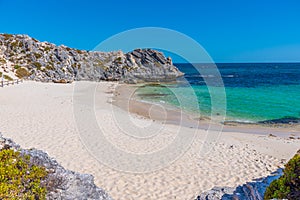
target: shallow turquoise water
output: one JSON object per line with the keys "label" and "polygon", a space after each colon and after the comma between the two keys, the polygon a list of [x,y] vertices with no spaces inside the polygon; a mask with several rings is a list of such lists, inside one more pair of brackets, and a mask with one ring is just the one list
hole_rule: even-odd
{"label": "shallow turquoise water", "polygon": [[[300,67],[294,65],[287,69],[286,64],[281,72],[276,66],[277,71],[270,69],[269,70],[256,68],[256,73],[253,68],[248,70],[243,67],[238,67],[234,65],[234,67],[228,67],[224,70],[220,69],[225,86],[226,102],[226,120],[250,122],[254,122],[277,119],[288,117],[300,118],[300,84],[298,84],[300,77],[297,73],[300,72]],[[208,86],[201,80],[201,76],[190,75],[193,73],[186,73],[186,80],[189,80],[184,84],[166,85],[165,87],[152,85],[139,88],[137,92],[142,100],[164,104],[168,104],[192,113],[206,116],[215,115],[222,112],[222,102],[218,103],[224,88],[216,86]],[[211,96],[207,88],[214,89],[216,104],[214,104],[214,114],[212,112]],[[247,79],[240,78],[247,73]],[[248,75],[252,69],[252,77]],[[228,73],[224,75],[224,71]]]}

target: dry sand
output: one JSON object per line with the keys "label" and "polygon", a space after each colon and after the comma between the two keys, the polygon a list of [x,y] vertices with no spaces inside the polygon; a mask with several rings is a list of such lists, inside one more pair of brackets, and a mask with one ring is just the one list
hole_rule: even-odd
{"label": "dry sand", "polygon": [[[299,130],[283,129],[236,127],[232,130],[228,127],[224,127],[226,131],[221,134],[217,142],[210,145],[211,149],[207,155],[200,154],[201,148],[207,136],[205,129],[191,128],[190,124],[181,126],[175,123],[174,115],[162,108],[149,106],[151,119],[147,118],[145,111],[146,105],[131,103],[131,107],[137,109],[130,114],[126,113],[126,94],[121,94],[122,90],[114,91],[118,84],[106,82],[97,83],[85,82],[74,83],[66,85],[47,83],[28,82],[0,89],[0,130],[4,136],[11,138],[25,148],[30,148],[34,147],[45,151],[65,167],[71,170],[94,175],[96,184],[107,191],[113,198],[125,200],[134,199],[192,199],[202,192],[216,186],[235,186],[257,178],[266,176],[284,164],[300,147],[300,140],[281,137],[271,137],[267,135],[274,132],[278,135],[292,135],[299,136]],[[74,113],[73,104],[81,108],[88,104],[89,99],[81,98],[80,90],[76,90],[74,103],[73,94],[74,88],[87,88],[93,90],[96,85],[94,99],[96,103],[92,109],[95,114],[95,118],[107,141],[122,152],[137,154],[149,154],[167,148],[178,135],[178,129],[183,133],[182,143],[187,142],[189,138],[193,137],[193,142],[189,147],[184,155],[178,157],[169,165],[153,172],[143,173],[135,173],[116,170],[97,160],[98,157],[90,153],[91,149],[83,144],[84,133],[79,132],[76,121],[81,114]],[[164,158],[165,154],[158,155],[163,164],[168,158]],[[116,154],[106,159],[117,160],[120,155]],[[168,116],[166,124],[157,117]],[[129,171],[134,171],[132,163],[128,163]],[[136,133],[143,138],[127,135],[132,133]],[[153,163],[149,160],[144,162],[149,166]],[[122,109],[112,104],[114,100]],[[145,116],[133,114],[140,111]],[[184,116],[183,121],[188,121],[188,117]],[[83,112],[82,117],[85,110],[79,110],[75,112]],[[114,98],[113,93],[120,97]],[[106,150],[113,153],[113,149]],[[101,149],[101,141],[98,148]],[[214,134],[213,130],[210,134]]]}

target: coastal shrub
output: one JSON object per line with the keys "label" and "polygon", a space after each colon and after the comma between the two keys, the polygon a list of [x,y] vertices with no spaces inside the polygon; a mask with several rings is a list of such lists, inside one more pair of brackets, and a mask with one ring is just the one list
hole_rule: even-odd
{"label": "coastal shrub", "polygon": [[2,58],[0,58],[0,63],[5,64],[6,62],[6,60]]}
{"label": "coastal shrub", "polygon": [[40,70],[42,65],[40,65],[42,64],[38,62],[34,62],[33,65],[36,66],[37,69]]}
{"label": "coastal shrub", "polygon": [[122,64],[122,61],[121,63],[122,59],[121,57],[117,57],[115,60],[116,63],[121,64]]}
{"label": "coastal shrub", "polygon": [[42,56],[42,55],[38,53],[34,53],[34,55],[36,58],[37,59],[41,58]]}
{"label": "coastal shrub", "polygon": [[22,48],[23,47],[23,43],[21,42],[19,42],[19,47]]}
{"label": "coastal shrub", "polygon": [[14,79],[7,75],[2,76],[5,77],[3,78],[9,81],[12,81]]}
{"label": "coastal shrub", "polygon": [[27,69],[23,68],[18,68],[16,71],[16,75],[18,78],[22,78],[30,76],[30,74]]}
{"label": "coastal shrub", "polygon": [[51,65],[47,65],[45,68],[48,70],[55,70],[55,67],[54,66],[50,64]]}
{"label": "coastal shrub", "polygon": [[77,63],[74,63],[70,66],[74,69],[76,68],[79,69],[81,68],[81,64]]}
{"label": "coastal shrub", "polygon": [[83,51],[78,49],[76,49],[76,52],[79,54],[83,54]]}
{"label": "coastal shrub", "polygon": [[13,199],[45,199],[46,193],[46,187],[41,184],[41,180],[45,179],[47,175],[46,169],[42,167],[33,165],[30,164],[30,156],[22,156],[19,152],[9,149],[4,149],[0,151],[0,199],[6,200]]}
{"label": "coastal shrub", "polygon": [[5,40],[7,40],[13,37],[13,35],[11,34],[3,34]]}
{"label": "coastal shrub", "polygon": [[284,174],[278,179],[273,181],[267,189],[264,195],[264,199],[275,199],[273,198],[280,199],[290,199],[288,200],[300,199],[300,151],[298,151],[298,153],[285,165]]}
{"label": "coastal shrub", "polygon": [[11,43],[11,46],[14,48],[18,47],[19,43],[18,45],[18,41],[15,41]]}
{"label": "coastal shrub", "polygon": [[47,47],[44,48],[44,51],[50,51],[51,49],[51,48],[47,46]]}
{"label": "coastal shrub", "polygon": [[18,69],[22,67],[18,65],[16,65],[15,64],[14,69]]}

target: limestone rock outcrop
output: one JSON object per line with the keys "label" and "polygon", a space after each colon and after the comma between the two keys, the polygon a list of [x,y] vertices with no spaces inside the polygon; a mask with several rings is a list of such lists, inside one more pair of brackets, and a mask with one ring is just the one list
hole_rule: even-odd
{"label": "limestone rock outcrop", "polygon": [[0,34],[0,72],[14,74],[20,78],[45,82],[50,82],[67,83],[76,80],[85,80],[98,81],[102,80],[109,81],[121,81],[131,83],[150,81],[153,82],[159,82],[172,81],[183,75],[173,64],[171,58],[167,58],[160,52],[150,49],[137,49],[128,53],[123,53],[122,51],[110,52],[85,51],[67,47],[63,45],[57,46],[48,42],[41,42],[26,35],[22,35]]}

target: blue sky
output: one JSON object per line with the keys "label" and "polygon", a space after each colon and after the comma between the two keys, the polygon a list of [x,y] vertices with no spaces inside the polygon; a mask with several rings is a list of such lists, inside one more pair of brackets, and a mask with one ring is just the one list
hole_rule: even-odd
{"label": "blue sky", "polygon": [[300,62],[300,1],[293,0],[281,1],[261,1],[255,0],[251,1],[241,0],[207,0],[183,1],[153,0],[149,1],[143,0],[115,1],[105,0],[87,0],[83,1],[69,0],[36,1],[32,0],[0,0],[0,15],[1,19],[0,32],[11,33],[24,33],[43,41],[47,41],[57,44],[63,44],[71,47],[88,50],[93,48],[102,41],[115,34],[130,29],[142,27],[160,27],[172,29],[190,36],[203,46],[215,62]]}

